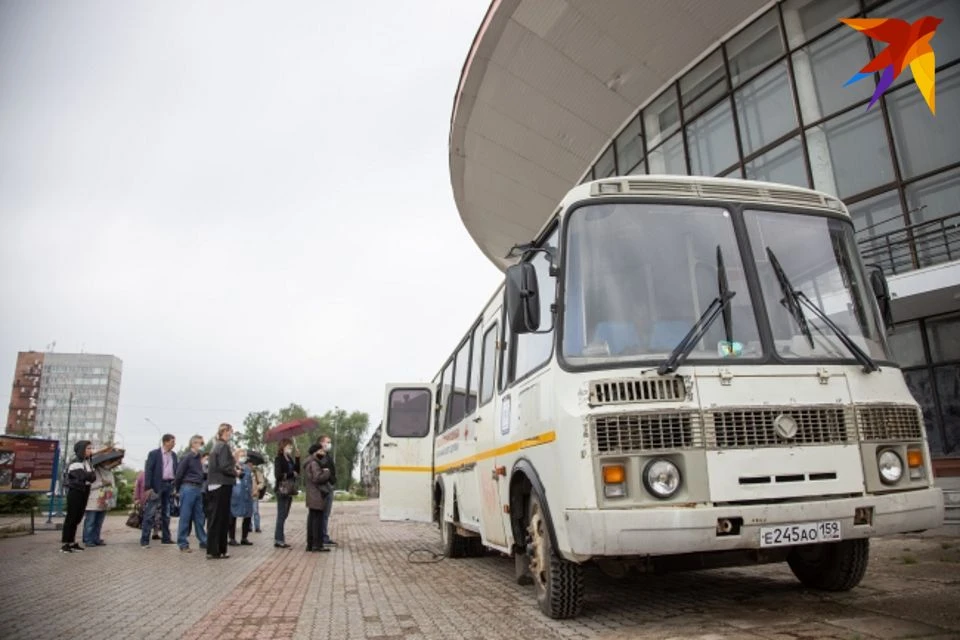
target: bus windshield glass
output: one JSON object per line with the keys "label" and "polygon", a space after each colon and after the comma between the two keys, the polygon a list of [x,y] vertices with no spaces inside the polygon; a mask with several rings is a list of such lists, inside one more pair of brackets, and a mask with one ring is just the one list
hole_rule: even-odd
{"label": "bus windshield glass", "polygon": [[807,308],[798,304],[793,310],[783,301],[788,297],[785,288],[808,299],[872,359],[889,359],[885,342],[868,282],[860,266],[851,225],[841,220],[820,216],[768,211],[746,210],[744,216],[760,280],[764,305],[769,316],[777,354],[786,359],[849,360],[853,355],[835,331]]}
{"label": "bus windshield glass", "polygon": [[563,352],[565,360],[575,366],[667,358],[718,298],[729,299],[687,356],[687,360],[715,360],[719,358],[757,359],[764,355],[730,212],[722,207],[691,204],[609,203],[583,206],[572,212],[568,223],[563,324]]}

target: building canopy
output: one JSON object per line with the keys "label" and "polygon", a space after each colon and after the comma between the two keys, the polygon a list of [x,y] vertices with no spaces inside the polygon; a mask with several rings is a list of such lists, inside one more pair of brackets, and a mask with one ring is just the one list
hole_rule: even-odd
{"label": "building canopy", "polygon": [[638,107],[740,25],[769,5],[768,0],[603,0],[493,0],[464,65],[453,107],[449,146],[451,180],[458,211],[467,229],[483,252],[501,269],[507,265],[506,255],[512,245],[531,240],[565,194],[580,179],[602,149]]}

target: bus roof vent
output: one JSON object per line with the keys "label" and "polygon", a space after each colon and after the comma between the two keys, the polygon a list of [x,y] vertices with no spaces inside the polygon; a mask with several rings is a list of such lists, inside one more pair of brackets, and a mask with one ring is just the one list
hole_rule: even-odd
{"label": "bus roof vent", "polygon": [[778,205],[809,206],[821,208],[827,207],[823,197],[817,193],[809,191],[761,187],[750,185],[739,185],[708,183],[700,183],[699,188],[700,193],[703,198],[759,202],[767,204]]}
{"label": "bus roof vent", "polygon": [[637,403],[664,402],[680,402],[686,399],[686,387],[682,376],[668,377],[642,378],[636,379],[611,379],[595,381],[590,384],[589,405],[594,406],[601,406]]}
{"label": "bus roof vent", "polygon": [[663,180],[626,180],[626,193],[636,195],[663,196],[692,197],[697,197],[698,194],[696,185],[690,182],[686,182]]}

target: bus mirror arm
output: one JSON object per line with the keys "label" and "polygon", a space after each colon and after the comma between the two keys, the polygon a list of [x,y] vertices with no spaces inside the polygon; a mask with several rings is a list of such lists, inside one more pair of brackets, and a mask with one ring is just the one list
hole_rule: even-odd
{"label": "bus mirror arm", "polygon": [[867,265],[869,272],[869,279],[873,293],[877,301],[883,323],[888,330],[894,329],[894,323],[892,311],[891,296],[888,283],[882,269],[877,265]]}

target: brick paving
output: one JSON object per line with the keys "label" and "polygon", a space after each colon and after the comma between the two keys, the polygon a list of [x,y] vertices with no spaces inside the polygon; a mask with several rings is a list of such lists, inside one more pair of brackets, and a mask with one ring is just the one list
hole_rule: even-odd
{"label": "brick paving", "polygon": [[107,546],[69,555],[57,553],[59,533],[49,531],[0,541],[0,637],[6,639],[65,638],[259,638],[407,640],[513,638],[596,638],[609,640],[693,638],[715,640],[738,638],[775,640],[881,638],[960,639],[960,538],[901,536],[874,542],[868,575],[861,586],[850,593],[826,594],[803,590],[784,565],[609,580],[593,568],[587,571],[587,599],[580,619],[555,622],[539,614],[531,588],[514,584],[512,561],[499,555],[415,565],[407,557],[418,548],[439,549],[437,530],[424,524],[378,522],[375,502],[337,503],[331,521],[332,533],[341,545],[330,554],[305,554],[305,508],[295,504],[286,531],[291,550],[275,550],[272,545],[273,505],[262,504],[264,534],[250,534],[255,546],[230,548],[231,559],[207,562],[201,552],[182,554],[172,545],[139,549],[137,532],[124,528],[122,516],[110,516],[104,529]]}

